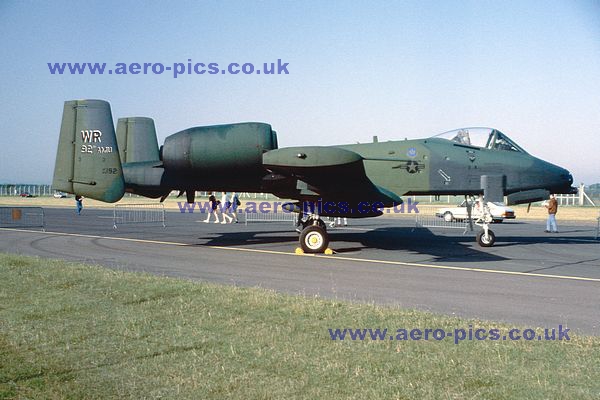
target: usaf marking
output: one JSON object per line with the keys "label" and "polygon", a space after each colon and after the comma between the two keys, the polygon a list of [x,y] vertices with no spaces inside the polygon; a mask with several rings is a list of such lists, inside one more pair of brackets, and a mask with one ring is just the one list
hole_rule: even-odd
{"label": "usaf marking", "polygon": [[81,130],[81,134],[83,142],[86,143],[101,143],[102,132],[99,130]]}
{"label": "usaf marking", "polygon": [[102,132],[99,130],[81,130],[81,134],[82,140],[84,144],[81,147],[81,153],[93,154],[94,150],[98,153],[113,153],[113,146],[100,146],[84,143],[102,143]]}

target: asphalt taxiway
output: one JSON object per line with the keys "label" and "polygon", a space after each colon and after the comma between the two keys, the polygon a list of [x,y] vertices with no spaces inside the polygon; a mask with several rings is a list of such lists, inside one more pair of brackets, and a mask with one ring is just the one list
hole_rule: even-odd
{"label": "asphalt taxiway", "polygon": [[244,286],[256,286],[293,294],[316,295],[347,300],[395,305],[446,314],[512,323],[524,326],[556,327],[560,323],[585,334],[600,335],[600,241],[595,240],[595,225],[560,225],[561,234],[545,234],[543,223],[515,221],[492,225],[498,241],[493,248],[481,248],[475,243],[474,234],[463,235],[461,230],[431,230],[415,227],[414,220],[406,218],[380,218],[350,221],[350,227],[330,228],[331,246],[338,253],[331,256],[294,255],[298,237],[290,223],[203,224],[204,214],[168,212],[166,229],[157,224],[122,225],[113,230],[112,209],[87,210],[79,217],[70,209],[46,208],[46,231],[10,229],[0,229],[0,251],[21,254],[81,261],[129,271],[140,271],[176,277]]}

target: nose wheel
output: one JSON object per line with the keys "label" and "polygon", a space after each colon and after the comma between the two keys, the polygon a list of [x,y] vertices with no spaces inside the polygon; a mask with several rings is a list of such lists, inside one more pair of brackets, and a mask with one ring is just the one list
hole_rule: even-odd
{"label": "nose wheel", "polygon": [[494,245],[496,238],[495,239],[495,234],[489,229],[487,229],[487,233],[483,229],[477,236],[477,240],[478,244],[482,247],[491,247]]}

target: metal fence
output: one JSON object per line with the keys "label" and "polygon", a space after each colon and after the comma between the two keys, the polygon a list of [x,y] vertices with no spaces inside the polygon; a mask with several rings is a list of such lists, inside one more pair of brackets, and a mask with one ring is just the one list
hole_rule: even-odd
{"label": "metal fence", "polygon": [[39,207],[0,207],[0,227],[5,228],[39,228],[45,231],[45,217],[43,208]]}
{"label": "metal fence", "polygon": [[295,226],[297,221],[297,216],[298,214],[290,212],[270,212],[266,213],[258,212],[250,212],[244,211],[245,225],[248,225],[249,222],[288,222]]}
{"label": "metal fence", "polygon": [[33,196],[49,196],[53,195],[54,191],[52,189],[51,185],[45,185],[23,184],[2,184],[0,187],[0,196],[18,196],[22,194],[27,193]]}
{"label": "metal fence", "polygon": [[436,208],[419,207],[419,213],[415,217],[415,226],[418,228],[460,229],[464,231],[463,234],[472,229],[468,219],[447,221],[442,215],[438,215]]}
{"label": "metal fence", "polygon": [[166,227],[166,218],[164,204],[115,204],[113,211],[113,228],[116,229],[118,225],[128,224],[153,223],[162,224],[163,227]]}

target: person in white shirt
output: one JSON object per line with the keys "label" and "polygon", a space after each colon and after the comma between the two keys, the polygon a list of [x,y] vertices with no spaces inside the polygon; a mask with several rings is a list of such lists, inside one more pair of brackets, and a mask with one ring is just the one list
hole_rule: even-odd
{"label": "person in white shirt", "polygon": [[230,214],[231,203],[230,198],[227,192],[223,192],[223,193],[221,200],[221,204],[222,210],[221,212],[223,216],[223,221],[220,223],[224,224],[233,222],[233,218]]}

